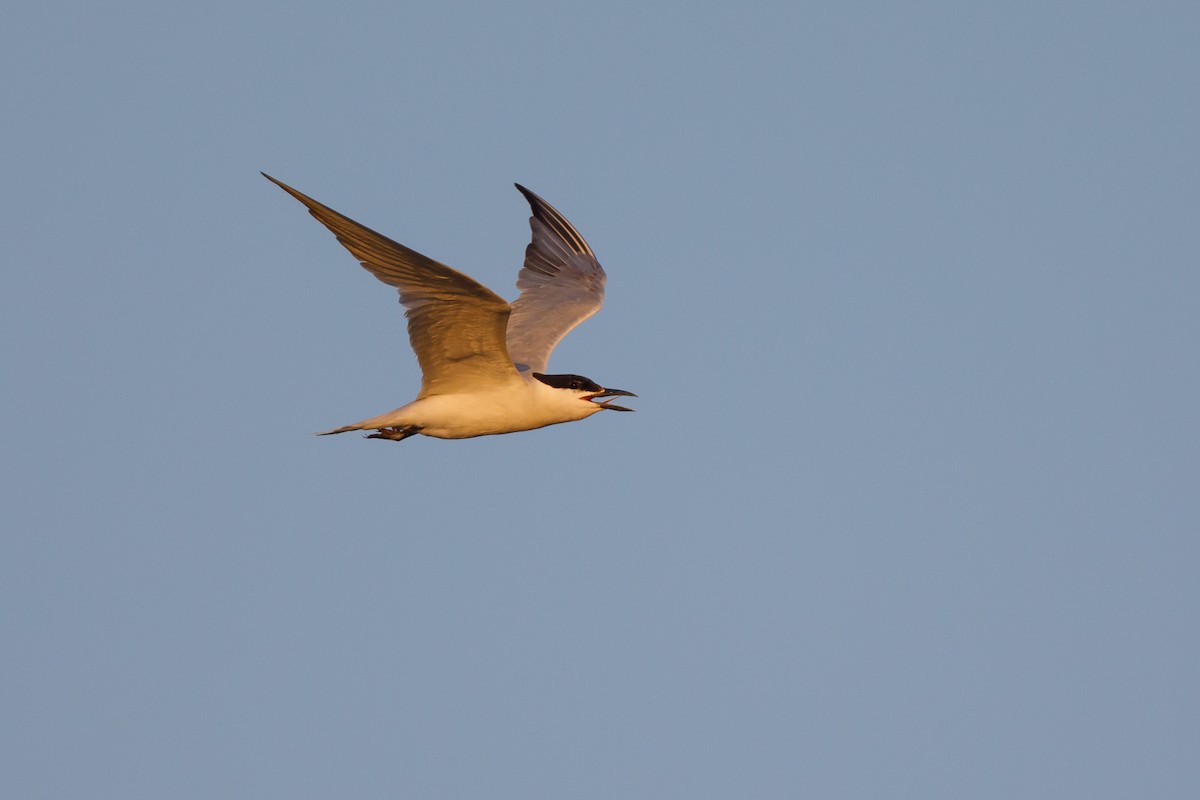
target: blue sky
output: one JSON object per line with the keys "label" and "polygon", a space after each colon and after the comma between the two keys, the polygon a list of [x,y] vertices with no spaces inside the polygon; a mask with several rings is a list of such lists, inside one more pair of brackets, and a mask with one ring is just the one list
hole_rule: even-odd
{"label": "blue sky", "polygon": [[[6,424],[0,510],[0,790],[12,797],[964,798],[1193,797],[1200,788],[1200,642],[1198,300],[1200,13],[1190,4],[763,4],[704,8],[693,4],[90,4],[46,2],[11,10],[1,31],[0,396]],[[609,273],[608,306],[558,348],[551,367],[638,392],[637,411],[523,434],[449,442],[420,437],[400,443],[308,435],[404,404],[420,384],[398,304],[301,207],[258,176],[259,169],[512,297],[529,227],[517,180],[555,204],[585,235]]]}

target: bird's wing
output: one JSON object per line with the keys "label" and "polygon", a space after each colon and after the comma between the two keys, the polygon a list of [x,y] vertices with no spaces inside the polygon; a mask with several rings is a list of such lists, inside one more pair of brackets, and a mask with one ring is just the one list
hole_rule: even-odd
{"label": "bird's wing", "polygon": [[516,188],[525,196],[532,209],[530,221],[532,239],[526,250],[525,261],[516,283],[522,294],[513,304],[507,330],[508,352],[520,371],[546,372],[547,359],[558,342],[580,323],[598,311],[603,305],[606,276],[594,253],[580,234],[559,212],[535,194],[518,184]]}
{"label": "bird's wing", "polygon": [[406,311],[409,337],[423,373],[422,387],[418,397],[469,390],[483,384],[522,383],[507,351],[505,337],[510,310],[506,301],[473,279],[371,230],[263,173],[267,178],[302,203],[377,279],[397,289]]}

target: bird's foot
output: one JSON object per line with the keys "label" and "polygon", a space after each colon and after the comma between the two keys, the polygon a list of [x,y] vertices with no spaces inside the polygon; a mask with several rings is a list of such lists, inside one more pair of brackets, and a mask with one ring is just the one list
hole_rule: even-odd
{"label": "bird's foot", "polygon": [[383,439],[395,441],[400,441],[417,433],[420,429],[414,426],[403,428],[382,428],[373,433],[366,435],[367,439]]}

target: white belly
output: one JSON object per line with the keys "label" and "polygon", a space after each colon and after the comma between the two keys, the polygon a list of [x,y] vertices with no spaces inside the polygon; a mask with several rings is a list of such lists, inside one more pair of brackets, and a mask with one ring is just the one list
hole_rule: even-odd
{"label": "white belly", "polygon": [[602,409],[596,404],[550,390],[549,393],[523,387],[512,390],[480,394],[434,395],[417,400],[401,408],[362,423],[363,428],[404,427],[417,426],[421,434],[438,438],[455,439],[522,431],[582,419]]}

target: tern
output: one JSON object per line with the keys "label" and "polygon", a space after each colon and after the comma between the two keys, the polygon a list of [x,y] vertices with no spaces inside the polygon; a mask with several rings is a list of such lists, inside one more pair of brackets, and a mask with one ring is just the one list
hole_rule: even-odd
{"label": "tern", "polygon": [[410,342],[422,371],[422,384],[415,400],[395,410],[319,434],[327,435],[359,430],[372,432],[366,438],[399,441],[417,434],[449,440],[522,431],[583,419],[603,410],[633,411],[611,402],[617,396],[637,397],[631,392],[603,387],[588,378],[573,374],[547,374],[547,362],[555,346],[574,328],[602,308],[606,275],[593,251],[576,229],[551,205],[518,183],[516,187],[530,203],[532,238],[516,283],[521,295],[511,304],[473,279],[361,225],[263,172],[263,176],[303,204],[373,276],[398,290],[400,303],[404,306]]}

